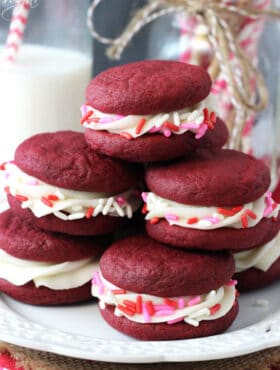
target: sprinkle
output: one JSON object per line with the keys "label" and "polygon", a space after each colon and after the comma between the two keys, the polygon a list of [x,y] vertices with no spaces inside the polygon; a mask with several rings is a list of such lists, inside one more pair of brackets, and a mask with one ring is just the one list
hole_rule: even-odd
{"label": "sprinkle", "polygon": [[168,129],[164,129],[163,132],[164,136],[168,138],[169,137],[171,136],[171,131]]}
{"label": "sprinkle", "polygon": [[92,217],[94,210],[94,208],[93,207],[89,207],[86,212],[85,217],[88,219]]}
{"label": "sprinkle", "polygon": [[180,317],[172,320],[167,321],[167,325],[168,324],[170,325],[175,324],[184,320],[184,317]]}
{"label": "sprinkle", "polygon": [[164,304],[154,304],[155,311],[169,311],[171,313],[175,311],[175,308],[171,306]]}
{"label": "sprinkle", "polygon": [[129,204],[127,204],[125,208],[127,217],[130,219],[131,219],[133,215],[133,211],[131,205]]}
{"label": "sprinkle", "polygon": [[145,303],[143,303],[142,306],[142,311],[144,319],[144,320],[146,323],[151,321],[151,318],[149,312],[147,308],[147,304]]}
{"label": "sprinkle", "polygon": [[226,286],[230,286],[228,287],[235,286],[237,284],[237,280],[230,280],[229,282],[224,285]]}
{"label": "sprinkle", "polygon": [[158,317],[171,315],[172,314],[174,313],[174,310],[168,309],[164,310],[162,310],[156,311],[154,316]]}
{"label": "sprinkle", "polygon": [[121,132],[120,135],[122,137],[128,140],[129,140],[133,139],[132,135],[127,132]]}
{"label": "sprinkle", "polygon": [[150,316],[153,316],[155,313],[154,305],[153,305],[152,301],[147,301],[146,303],[146,307],[148,312]]}
{"label": "sprinkle", "polygon": [[113,203],[113,207],[114,207],[116,212],[117,212],[120,217],[124,217],[125,216],[125,212],[124,211],[115,200]]}
{"label": "sprinkle", "polygon": [[58,196],[54,194],[51,194],[47,196],[47,199],[51,201],[58,201],[59,199],[59,197]]}
{"label": "sprinkle", "polygon": [[110,211],[110,209],[114,201],[114,198],[112,197],[110,197],[107,201],[103,208],[102,213],[103,215],[107,215]]}
{"label": "sprinkle", "polygon": [[119,295],[126,294],[126,290],[124,289],[116,289],[112,290],[112,293],[116,295]]}
{"label": "sprinkle", "polygon": [[180,117],[178,112],[174,112],[173,115],[174,124],[177,126],[180,126]]}
{"label": "sprinkle", "polygon": [[22,202],[24,202],[28,200],[28,197],[22,195],[16,194],[15,197],[16,199]]}
{"label": "sprinkle", "polygon": [[56,217],[65,221],[69,220],[68,219],[67,215],[62,212],[58,211],[54,212],[54,214]]}
{"label": "sprinkle", "polygon": [[213,112],[212,111],[209,115],[209,110],[206,108],[203,109],[204,119],[204,123],[209,127],[207,128],[212,129],[214,128],[214,124],[216,123],[216,114]]}
{"label": "sprinkle", "polygon": [[142,192],[141,195],[142,199],[146,204],[147,200],[147,196],[148,196],[147,192]]}
{"label": "sprinkle", "polygon": [[216,121],[217,117],[215,112],[211,112],[210,115],[210,120],[213,124],[217,122]]}
{"label": "sprinkle", "polygon": [[248,222],[247,217],[245,213],[244,212],[241,216],[241,221],[243,228],[247,228],[248,226]]}
{"label": "sprinkle", "polygon": [[160,131],[161,129],[161,127],[157,127],[156,126],[152,127],[149,131],[149,133],[156,133]]}
{"label": "sprinkle", "polygon": [[173,214],[166,214],[165,216],[166,220],[173,221],[178,221],[179,219],[179,217],[177,215]]}
{"label": "sprinkle", "polygon": [[179,131],[179,127],[172,123],[173,122],[166,121],[163,125],[164,127],[174,132],[178,132]]}
{"label": "sprinkle", "polygon": [[9,186],[5,186],[4,189],[4,190],[8,195],[10,192],[10,187]]}
{"label": "sprinkle", "polygon": [[100,278],[100,276],[99,272],[95,271],[93,274],[93,278],[95,279],[97,285],[103,286],[103,284]]}
{"label": "sprinkle", "polygon": [[98,286],[98,293],[99,295],[103,295],[104,293],[104,286],[103,285],[101,286],[102,285]]}
{"label": "sprinkle", "polygon": [[253,219],[256,219],[257,217],[257,215],[255,213],[248,209],[246,209],[245,212],[246,215]]}
{"label": "sprinkle", "polygon": [[185,317],[184,320],[186,323],[191,325],[195,327],[198,327],[199,326],[199,322],[196,320],[191,318]]}
{"label": "sprinkle", "polygon": [[196,138],[197,140],[204,136],[204,135],[206,132],[208,128],[209,127],[205,124],[202,124],[199,128],[195,136],[195,140]]}
{"label": "sprinkle", "polygon": [[185,306],[184,298],[179,298],[178,301],[178,307],[179,309],[183,309]]}
{"label": "sprinkle", "polygon": [[210,315],[214,315],[216,312],[220,310],[221,306],[220,304],[217,304],[215,305],[210,308],[209,307],[210,313]]}
{"label": "sprinkle", "polygon": [[129,308],[125,306],[118,304],[117,307],[119,310],[126,314],[130,316],[133,316],[135,312]]}
{"label": "sprinkle", "polygon": [[142,312],[142,298],[139,294],[136,299],[136,312],[137,314],[141,314]]}
{"label": "sprinkle", "polygon": [[147,209],[147,204],[143,204],[145,205],[143,206],[141,212],[142,214],[146,214],[148,212]]}
{"label": "sprinkle", "polygon": [[197,304],[201,302],[201,296],[197,296],[193,298],[187,302],[188,307],[189,306],[192,306]]}
{"label": "sprinkle", "polygon": [[142,118],[138,123],[135,129],[135,134],[139,135],[141,132],[146,122],[146,119],[144,118]]}
{"label": "sprinkle", "polygon": [[208,221],[212,224],[216,224],[220,222],[221,220],[217,217],[204,217],[203,220]]}
{"label": "sprinkle", "polygon": [[5,165],[6,167],[7,162],[5,162],[0,165],[0,169],[1,171],[5,171],[6,170]]}
{"label": "sprinkle", "polygon": [[195,129],[197,128],[197,124],[195,123],[183,123],[182,125],[181,123],[181,128],[188,129]]}
{"label": "sprinkle", "polygon": [[85,123],[88,119],[89,118],[92,116],[93,112],[91,111],[88,112],[81,118],[80,123],[81,124]]}
{"label": "sprinkle", "polygon": [[116,199],[117,203],[121,206],[124,206],[127,202],[125,198],[121,196],[118,196]]}
{"label": "sprinkle", "polygon": [[78,213],[69,214],[68,216],[68,220],[75,220],[79,219],[84,218],[85,215],[84,212],[76,212]]}
{"label": "sprinkle", "polygon": [[157,217],[153,217],[150,221],[150,222],[152,225],[157,224],[160,220],[161,219]]}
{"label": "sprinkle", "polygon": [[112,123],[114,121],[112,117],[103,117],[99,119],[98,122],[101,123],[105,124],[108,123]]}
{"label": "sprinkle", "polygon": [[223,215],[226,216],[233,216],[239,212],[244,208],[240,206],[237,207],[235,207],[231,209],[219,208],[217,210],[218,213]]}
{"label": "sprinkle", "polygon": [[194,218],[190,218],[187,220],[187,224],[191,224],[190,225],[198,222],[200,220],[196,217],[192,217]]}
{"label": "sprinkle", "polygon": [[176,309],[178,308],[178,305],[176,301],[166,298],[164,300],[164,304],[166,304],[168,306],[172,307]]}
{"label": "sprinkle", "polygon": [[136,303],[130,300],[124,300],[123,303],[125,306],[132,310],[136,313]]}
{"label": "sprinkle", "polygon": [[52,200],[51,202],[47,197],[43,196],[41,198],[42,204],[43,202],[46,206],[50,207],[54,207],[53,206]]}
{"label": "sprinkle", "polygon": [[65,198],[64,194],[59,190],[57,190],[55,191],[55,195],[57,195],[60,200],[64,200]]}

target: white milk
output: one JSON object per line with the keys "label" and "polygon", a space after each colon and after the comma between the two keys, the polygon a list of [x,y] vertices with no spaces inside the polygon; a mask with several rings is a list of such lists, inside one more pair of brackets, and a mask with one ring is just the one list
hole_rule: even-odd
{"label": "white milk", "polygon": [[62,130],[80,130],[80,108],[84,100],[84,92],[91,75],[91,59],[76,51],[32,45],[22,45],[14,65],[7,65],[3,60],[3,49],[1,50],[0,59],[0,123],[1,127],[0,142],[0,163],[13,159],[14,151],[19,143],[35,133]]}

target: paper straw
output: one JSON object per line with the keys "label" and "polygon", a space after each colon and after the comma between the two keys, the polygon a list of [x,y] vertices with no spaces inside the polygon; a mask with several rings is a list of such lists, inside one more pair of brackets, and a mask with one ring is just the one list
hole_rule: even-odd
{"label": "paper straw", "polygon": [[13,11],[10,27],[6,43],[4,58],[10,63],[14,63],[21,43],[23,38],[24,33],[27,22],[30,9],[30,5],[29,1],[23,0],[16,5]]}

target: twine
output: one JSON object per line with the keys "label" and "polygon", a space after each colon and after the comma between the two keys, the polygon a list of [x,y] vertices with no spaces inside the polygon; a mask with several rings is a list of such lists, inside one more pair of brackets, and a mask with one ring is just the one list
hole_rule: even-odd
{"label": "twine", "polygon": [[[107,55],[112,59],[119,59],[132,38],[144,27],[151,22],[165,15],[182,12],[199,17],[200,21],[208,27],[209,32],[208,37],[213,50],[214,55],[218,62],[221,71],[225,77],[231,92],[232,102],[236,112],[236,116],[234,126],[232,132],[229,146],[239,150],[241,135],[244,125],[243,121],[247,114],[248,110],[258,112],[264,109],[267,105],[269,99],[267,89],[263,78],[260,72],[246,56],[239,45],[232,28],[228,21],[233,16],[240,16],[244,17],[257,18],[261,16],[268,16],[280,19],[280,11],[269,9],[258,9],[248,5],[248,2],[239,3],[238,6],[234,5],[228,5],[225,0],[148,0],[147,4],[137,11],[119,37],[115,38],[106,38],[99,34],[95,29],[93,18],[95,10],[102,0],[94,0],[88,10],[87,23],[90,31],[93,37],[102,43],[110,46],[107,50]],[[254,92],[250,89],[250,82],[253,77],[256,81],[256,88]]]}

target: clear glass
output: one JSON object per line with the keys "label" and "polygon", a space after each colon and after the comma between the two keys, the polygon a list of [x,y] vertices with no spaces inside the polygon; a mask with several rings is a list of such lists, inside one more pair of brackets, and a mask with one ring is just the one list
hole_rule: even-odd
{"label": "clear glass", "polygon": [[12,12],[18,0],[2,0],[0,11],[0,99],[1,103],[0,114],[0,120],[5,127],[0,137],[0,161],[12,159],[16,146],[24,139],[38,132],[53,131],[70,129],[79,131],[80,107],[84,100],[84,90],[91,77],[93,57],[93,42],[86,25],[86,15],[90,1],[62,0],[31,0],[31,7],[22,45],[19,49],[15,63],[8,63],[4,61],[4,46],[8,33]]}

